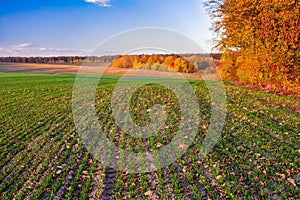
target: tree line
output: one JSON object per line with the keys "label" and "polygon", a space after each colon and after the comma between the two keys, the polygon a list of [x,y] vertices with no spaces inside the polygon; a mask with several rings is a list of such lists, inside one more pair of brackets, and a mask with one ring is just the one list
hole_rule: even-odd
{"label": "tree line", "polygon": [[31,63],[50,64],[82,64],[83,62],[88,63],[104,63],[102,62],[108,63],[112,62],[117,56],[60,56],[56,57],[0,57],[0,62],[13,63]]}
{"label": "tree line", "polygon": [[195,72],[214,73],[216,72],[216,65],[219,64],[223,54],[219,53],[203,54],[194,54],[161,54],[145,55],[146,54],[139,55],[118,55],[96,56],[68,56],[46,57],[0,57],[0,63],[26,63],[49,64],[69,64],[80,65],[83,63],[111,63],[111,67],[122,68],[134,68],[152,70],[168,71],[172,72],[191,73]]}
{"label": "tree line", "polygon": [[224,53],[219,70],[223,78],[230,81],[237,81],[246,84],[263,87],[268,87],[274,90],[285,91],[299,92],[300,78],[300,48],[299,44],[300,32],[300,1],[296,0],[233,0],[208,0],[206,4],[213,23],[213,30],[217,33],[216,42],[216,47],[219,51]]}
{"label": "tree line", "polygon": [[141,69],[152,70],[167,71],[171,72],[172,71],[184,73],[192,73],[197,71],[197,68],[184,58],[179,55],[175,54],[169,54],[165,55],[161,54],[145,55],[125,55],[121,56],[113,61],[111,65],[114,67],[119,68],[130,68]]}

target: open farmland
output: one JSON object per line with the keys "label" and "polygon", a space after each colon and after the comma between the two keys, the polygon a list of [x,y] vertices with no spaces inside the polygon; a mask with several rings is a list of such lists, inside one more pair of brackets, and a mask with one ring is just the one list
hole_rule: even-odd
{"label": "open farmland", "polygon": [[[74,125],[72,114],[72,93],[75,75],[52,75],[0,73],[0,199],[7,199],[113,199],[227,199],[231,198],[242,199],[281,198],[300,199],[300,121],[300,99],[280,96],[237,86],[226,85],[227,95],[227,113],[225,125],[221,136],[211,152],[204,158],[198,158],[201,143],[209,126],[210,112],[210,97],[203,80],[189,80],[197,96],[201,114],[199,131],[193,143],[184,155],[174,163],[155,172],[138,174],[118,171],[112,168],[104,166],[87,151]],[[103,131],[118,147],[131,151],[155,151],[170,142],[176,133],[180,116],[176,99],[169,89],[155,84],[143,86],[131,97],[131,115],[135,123],[142,125],[149,123],[149,115],[147,110],[155,104],[164,104],[167,114],[168,123],[156,138],[152,137],[146,140],[135,138],[121,131],[115,122],[109,105],[114,88],[120,76],[116,75],[104,75],[98,85],[96,95],[97,114]]]}

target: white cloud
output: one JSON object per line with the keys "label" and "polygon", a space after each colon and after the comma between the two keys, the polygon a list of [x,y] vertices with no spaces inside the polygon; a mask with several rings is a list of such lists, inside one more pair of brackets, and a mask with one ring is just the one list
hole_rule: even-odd
{"label": "white cloud", "polygon": [[89,52],[86,50],[78,49],[58,48],[41,47],[38,45],[31,44],[27,43],[22,43],[24,44],[19,44],[6,47],[0,47],[0,56],[70,56],[74,55],[83,56],[88,55]]}
{"label": "white cloud", "polygon": [[14,45],[11,47],[18,48],[26,48],[35,46],[35,45],[28,43],[21,43],[23,44]]}
{"label": "white cloud", "polygon": [[111,3],[112,0],[85,0],[85,2],[89,3],[93,3],[103,7],[111,7],[112,6]]}

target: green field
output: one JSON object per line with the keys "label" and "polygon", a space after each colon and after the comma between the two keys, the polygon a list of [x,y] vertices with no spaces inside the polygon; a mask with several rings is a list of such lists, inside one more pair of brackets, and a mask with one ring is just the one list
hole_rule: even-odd
{"label": "green field", "polygon": [[[300,199],[300,126],[299,99],[276,95],[227,84],[227,111],[226,122],[221,136],[212,151],[204,158],[198,158],[200,145],[209,125],[210,113],[210,97],[203,81],[189,80],[198,98],[201,115],[199,131],[193,143],[185,154],[174,163],[155,172],[138,174],[121,172],[109,167],[104,166],[87,151],[79,135],[77,134],[72,115],[72,93],[75,75],[37,75],[0,73],[0,199],[7,199],[109,199],[255,199]],[[148,109],[155,104],[165,104],[168,118],[168,124],[157,138],[152,137],[146,140],[137,139],[119,130],[115,122],[109,105],[113,90],[120,76],[106,75],[100,80],[96,95],[97,114],[102,129],[115,144],[130,151],[155,151],[172,140],[177,129],[179,116],[177,102],[170,90],[158,85],[147,85],[137,90],[131,101],[132,118],[137,124],[144,125],[149,123]]]}

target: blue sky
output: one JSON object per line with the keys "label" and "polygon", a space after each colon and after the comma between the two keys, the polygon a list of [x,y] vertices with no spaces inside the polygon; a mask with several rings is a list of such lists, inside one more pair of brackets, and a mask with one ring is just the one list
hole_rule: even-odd
{"label": "blue sky", "polygon": [[158,27],[170,29],[177,31],[189,37],[199,44],[206,52],[210,52],[211,46],[212,33],[209,29],[210,25],[210,21],[204,9],[202,0],[24,0],[20,1],[8,0],[0,0],[1,5],[0,10],[0,56],[30,56],[39,55],[43,56],[60,55],[85,55],[103,41],[115,34],[132,29],[144,27]]}

